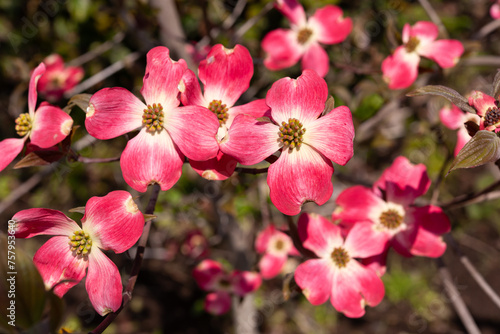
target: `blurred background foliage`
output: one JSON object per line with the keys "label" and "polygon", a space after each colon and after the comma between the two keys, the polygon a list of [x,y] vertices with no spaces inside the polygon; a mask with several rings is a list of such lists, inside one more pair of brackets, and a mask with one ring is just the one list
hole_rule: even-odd
{"label": "blurred background foliage", "polygon": [[[210,257],[244,269],[256,269],[258,257],[251,251],[255,235],[269,220],[284,226],[287,220],[270,204],[264,175],[235,174],[224,182],[203,180],[186,165],[181,179],[172,189],[160,194],[146,258],[132,301],[105,333],[235,333],[231,316],[212,317],[203,311],[204,293],[195,284],[190,273],[201,257],[184,245],[191,231],[204,234],[210,247]],[[370,185],[398,155],[405,155],[414,163],[425,163],[432,181],[449,165],[456,140],[455,131],[447,130],[439,121],[438,110],[447,103],[439,98],[405,98],[406,90],[390,91],[381,78],[380,64],[401,42],[403,24],[430,19],[419,2],[402,0],[351,1],[303,0],[303,4],[309,14],[327,4],[338,4],[353,21],[353,31],[344,43],[326,47],[332,65],[326,79],[337,105],[347,105],[353,113],[356,131],[354,158],[344,167],[336,167],[333,198],[322,207],[306,203],[304,210],[330,216],[335,207],[334,200],[340,191],[354,184]],[[146,63],[145,54],[152,47],[174,37],[162,35],[159,9],[147,0],[30,0],[26,1],[0,0],[0,139],[15,137],[14,119],[27,109],[27,88],[31,70],[50,54],[58,53],[70,64],[84,66],[86,81],[136,51],[139,58],[82,92],[91,94],[104,87],[125,87],[139,96]],[[270,298],[281,291],[283,276],[267,281],[255,295],[259,331],[267,333],[460,333],[464,331],[443,289],[434,260],[418,258],[405,259],[390,253],[388,271],[384,278],[387,296],[379,306],[369,309],[362,319],[349,319],[336,313],[329,303],[316,307],[311,305],[298,293],[287,301]],[[118,163],[84,164],[64,160],[50,166],[15,169],[10,166],[0,174],[0,200],[4,203],[38,173],[41,180],[12,204],[2,208],[0,225],[5,232],[8,219],[19,210],[35,207],[53,208],[67,213],[69,209],[84,205],[91,196],[102,196],[112,190],[127,189],[145,207],[149,194],[134,193],[123,180]],[[176,5],[187,42],[220,43],[232,48],[235,42],[246,46],[254,58],[255,72],[250,90],[241,97],[239,104],[264,97],[273,82],[283,77],[300,75],[300,65],[276,72],[265,70],[260,42],[269,31],[289,24],[277,10],[270,10],[240,37],[235,37],[246,22],[257,17],[270,0],[249,1],[233,26],[221,30],[222,24],[236,8],[237,0],[177,0]],[[445,84],[464,95],[475,89],[487,92],[499,65],[500,35],[497,31],[481,36],[478,31],[493,20],[488,13],[491,2],[486,0],[431,1],[451,38],[462,40],[466,49],[463,59],[455,68],[443,70],[430,60],[421,63],[421,74],[413,88],[426,84]],[[500,292],[500,224],[499,199],[448,211],[455,239],[496,290]],[[444,260],[483,333],[498,333],[500,322],[497,310],[460,266],[451,251],[447,251]],[[445,203],[460,195],[480,191],[500,178],[498,166],[488,165],[479,168],[452,172],[440,186],[439,203]],[[66,330],[78,332],[92,329],[102,320],[92,309],[82,283],[66,294],[63,325]],[[118,157],[128,141],[122,137],[106,141],[96,141],[79,152],[83,157]],[[132,250],[124,255],[111,255],[126,280],[130,271]],[[71,113],[77,126],[75,141],[85,137],[84,112],[76,106]],[[45,239],[18,240],[17,246],[31,256]],[[111,48],[81,64],[75,61],[79,56],[97,49],[102,43],[113,43]],[[494,62],[481,62],[481,56],[494,56]],[[420,204],[428,204],[434,185]],[[289,273],[299,260],[294,258],[289,265]],[[65,107],[67,96],[55,104]],[[80,214],[70,214],[78,222]],[[172,58],[180,56],[173,49]]]}

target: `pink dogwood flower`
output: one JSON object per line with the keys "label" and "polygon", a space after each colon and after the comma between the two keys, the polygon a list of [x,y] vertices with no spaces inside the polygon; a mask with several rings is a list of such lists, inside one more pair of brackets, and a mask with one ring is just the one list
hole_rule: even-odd
{"label": "pink dogwood flower", "polygon": [[16,125],[15,128],[17,134],[23,138],[8,138],[0,142],[0,152],[2,152],[0,159],[0,172],[7,167],[23,149],[25,142],[29,139],[31,143],[43,149],[51,147],[57,144],[69,135],[72,129],[73,121],[71,117],[59,108],[44,102],[35,110],[37,99],[37,83],[40,78],[45,72],[45,66],[42,62],[32,73],[29,85],[28,100],[28,106],[29,112],[21,114],[15,121]]}
{"label": "pink dogwood flower", "polygon": [[[233,106],[242,94],[248,89],[253,72],[253,63],[251,55],[245,47],[238,45],[233,49],[227,49],[219,43],[211,49],[205,60],[201,61],[199,68],[199,76],[204,86],[204,94],[202,94],[199,83],[193,71],[187,69],[180,84],[181,100],[184,105],[191,105],[204,107],[217,116],[219,123],[219,129],[217,135],[217,143],[230,140],[227,135],[227,130],[231,125],[236,115],[243,114],[251,115],[257,118],[264,116],[269,109],[263,98],[240,106]],[[203,161],[191,160],[189,162],[193,169],[204,178],[212,180],[224,180],[233,174],[237,164],[235,159],[219,151],[217,156],[211,159]]]}
{"label": "pink dogwood flower", "polygon": [[212,292],[206,296],[204,307],[206,311],[212,314],[219,315],[223,314],[229,311],[231,304],[231,295],[234,294],[242,297],[249,293],[257,290],[260,286],[262,282],[260,275],[254,272],[235,270],[229,273],[223,267],[221,263],[208,259],[199,263],[193,271],[193,276],[201,289]]}
{"label": "pink dogwood flower", "polygon": [[273,225],[269,225],[257,235],[255,243],[255,248],[257,252],[263,255],[258,265],[262,278],[266,279],[270,279],[278,275],[284,267],[289,255],[297,256],[300,255],[299,253],[293,245],[292,239],[286,234],[280,231]]}
{"label": "pink dogwood flower", "polygon": [[331,303],[337,311],[342,313],[349,317],[355,318],[363,316],[365,312],[365,305],[374,306],[378,305],[383,298],[385,291],[383,283],[374,271],[364,266],[357,260],[373,256],[382,252],[384,248],[384,242],[378,236],[370,232],[371,228],[370,224],[356,223],[344,239],[340,227],[332,223],[325,218],[316,214],[310,214],[304,213],[299,217],[298,226],[299,235],[304,247],[314,252],[319,258],[308,260],[298,266],[294,274],[295,280],[305,296],[313,305],[320,305],[330,299]]}
{"label": "pink dogwood flower", "polygon": [[500,0],[496,0],[494,4],[490,7],[490,14],[493,19],[500,19]]}
{"label": "pink dogwood flower", "polygon": [[311,69],[315,71],[323,78],[328,72],[329,68],[329,59],[327,53],[319,43],[330,45],[339,43],[346,39],[352,29],[352,22],[350,18],[343,18],[343,12],[339,7],[332,5],[328,5],[318,9],[308,20],[303,7],[295,0],[276,0],[275,7],[287,17],[290,22],[291,29],[277,29],[270,32],[265,36],[262,42],[262,47],[266,54],[264,65],[271,70],[277,70],[290,67],[294,65],[302,58],[302,69]]}
{"label": "pink dogwood flower", "polygon": [[112,250],[116,253],[122,253],[134,245],[142,233],[144,222],[144,217],[128,192],[124,191],[113,191],[103,197],[91,197],[86,205],[81,227],[74,221],[59,211],[50,209],[36,208],[19,211],[12,219],[16,223],[16,238],[29,238],[39,235],[55,235],[44,244],[35,254],[33,260],[43,279],[47,289],[52,289],[57,296],[61,297],[71,288],[80,282],[87,269],[86,287],[91,303],[97,312],[101,315],[116,311],[120,306],[122,301],[122,286],[121,277],[117,267],[101,250]]}
{"label": "pink dogwood flower", "polygon": [[394,53],[383,61],[382,66],[383,78],[388,84],[390,89],[400,89],[409,87],[416,79],[418,74],[418,66],[420,62],[420,56],[426,57],[434,61],[443,68],[450,68],[455,66],[464,51],[463,45],[460,41],[451,39],[441,40],[436,40],[439,32],[438,28],[434,23],[425,21],[420,21],[413,25],[405,24],[402,37],[404,45],[397,48]]}
{"label": "pink dogwood flower", "polygon": [[496,133],[500,131],[500,118],[499,101],[492,97],[482,92],[478,91],[473,91],[469,99],[469,104],[475,109],[477,114],[479,117],[479,129],[482,130],[493,131]]}
{"label": "pink dogwood flower", "polygon": [[418,207],[412,205],[416,198],[425,194],[430,186],[430,181],[426,172],[426,168],[424,164],[412,165],[407,158],[400,156],[384,172],[374,185],[372,189],[361,186],[350,187],[342,192],[335,201],[339,207],[333,213],[332,220],[340,220],[341,224],[349,228],[360,223],[370,223],[371,227],[367,232],[367,236],[376,235],[384,241],[385,248],[391,246],[400,254],[407,257],[416,256],[440,257],[446,249],[446,245],[441,236],[450,231],[450,223],[448,218],[441,208],[433,205]]}
{"label": "pink dogwood flower", "polygon": [[122,154],[120,164],[125,181],[135,190],[145,192],[149,184],[158,183],[162,190],[168,190],[175,184],[181,175],[184,156],[197,161],[207,160],[217,156],[218,144],[215,137],[219,124],[216,116],[205,108],[194,106],[179,107],[178,86],[187,67],[185,61],[181,59],[177,62],[170,59],[168,49],[164,47],[155,47],[148,52],[146,70],[141,91],[145,104],[125,88],[105,88],[92,95],[87,111],[85,125],[90,134],[99,139],[110,139],[135,130],[140,130],[136,137],[130,140]]}
{"label": "pink dogwood flower", "polygon": [[480,118],[476,115],[469,113],[464,112],[456,106],[452,105],[451,107],[445,107],[440,110],[439,114],[441,122],[448,128],[452,130],[457,130],[457,142],[454,151],[454,155],[456,156],[467,142],[472,138],[469,134],[464,124],[469,121],[479,124]]}
{"label": "pink dogwood flower", "polygon": [[325,108],[328,92],[327,83],[312,70],[306,70],[297,79],[283,78],[274,83],[266,97],[266,104],[271,108],[270,119],[259,119],[246,115],[237,115],[229,131],[229,141],[221,143],[221,151],[234,157],[243,165],[252,165],[260,162],[279,150],[282,154],[269,168],[267,182],[270,188],[270,196],[273,203],[280,211],[288,215],[294,215],[300,212],[302,204],[306,201],[313,201],[320,205],[324,204],[330,197],[333,191],[331,179],[334,169],[331,161],[344,166],[352,157],[354,132],[351,113],[348,107],[340,106],[320,118]]}
{"label": "pink dogwood flower", "polygon": [[46,72],[39,80],[38,85],[38,89],[41,95],[43,95],[48,101],[57,101],[63,96],[65,92],[69,91],[75,87],[82,79],[84,75],[83,68],[71,66],[65,67],[64,62],[61,56],[57,54],[52,54],[44,59],[43,63],[46,65]]}

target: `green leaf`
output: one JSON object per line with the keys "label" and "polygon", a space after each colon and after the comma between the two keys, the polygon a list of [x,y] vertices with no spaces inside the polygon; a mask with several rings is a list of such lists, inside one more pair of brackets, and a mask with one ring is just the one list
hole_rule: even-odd
{"label": "green leaf", "polygon": [[500,159],[500,138],[493,132],[482,130],[477,132],[475,136],[465,145],[456,157],[452,164],[448,173],[455,169],[476,167],[491,162],[495,162]]}
{"label": "green leaf", "polygon": [[495,97],[493,98],[498,99],[500,92],[500,70],[498,70],[497,73],[494,78],[493,82],[493,86],[492,97]]}
{"label": "green leaf", "polygon": [[476,110],[468,104],[468,100],[453,89],[444,86],[438,85],[428,85],[406,94],[406,96],[413,97],[415,96],[430,95],[440,96],[445,98],[451,102],[464,111],[476,114]]}
{"label": "green leaf", "polygon": [[[29,256],[20,249],[16,239],[12,238],[8,239],[5,235],[0,235],[0,256],[2,259],[0,262],[0,293],[2,297],[0,304],[0,315],[2,318],[9,319],[10,312],[7,308],[14,304],[15,324],[18,329],[29,329],[35,327],[40,323],[47,298],[44,283],[37,269]],[[13,294],[14,299],[8,296]],[[9,260],[8,256],[12,257]]]}

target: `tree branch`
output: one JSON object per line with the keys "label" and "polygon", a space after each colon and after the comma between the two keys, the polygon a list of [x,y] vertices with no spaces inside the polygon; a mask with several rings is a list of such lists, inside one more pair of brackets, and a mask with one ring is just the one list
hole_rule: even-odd
{"label": "tree branch", "polygon": [[468,334],[481,334],[481,333],[467,307],[465,303],[461,297],[459,292],[452,280],[451,275],[448,269],[445,265],[441,258],[437,258],[436,261],[438,266],[439,274],[443,282],[445,290],[451,302],[463,324],[467,330]]}

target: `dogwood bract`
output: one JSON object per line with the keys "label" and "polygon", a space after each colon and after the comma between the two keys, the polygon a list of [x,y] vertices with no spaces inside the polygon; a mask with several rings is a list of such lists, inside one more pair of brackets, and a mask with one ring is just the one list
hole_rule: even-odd
{"label": "dogwood bract", "polygon": [[336,201],[339,207],[334,212],[332,218],[348,228],[355,226],[360,223],[370,223],[371,228],[365,232],[367,236],[376,235],[382,238],[385,248],[391,246],[401,255],[409,257],[414,255],[418,256],[437,257],[441,256],[446,248],[446,244],[442,239],[442,235],[450,231],[451,227],[448,218],[441,208],[433,205],[418,207],[413,205],[416,198],[425,194],[431,183],[426,172],[426,168],[424,164],[412,165],[407,158],[400,156],[383,173],[372,189],[361,186],[350,187],[342,192],[338,197]]}
{"label": "dogwood bract", "polygon": [[271,70],[277,70],[293,66],[302,58],[302,69],[311,69],[315,71],[323,78],[328,72],[329,68],[329,58],[327,53],[319,43],[330,45],[339,43],[346,39],[352,29],[352,22],[350,18],[343,18],[343,11],[338,7],[331,4],[319,9],[308,19],[307,18],[303,7],[295,0],[276,0],[275,7],[287,17],[290,22],[291,29],[277,29],[270,32],[265,36],[262,42],[262,47],[266,54],[264,61],[264,65]]}
{"label": "dogwood bract", "polygon": [[[253,63],[251,55],[245,47],[237,45],[232,49],[227,49],[220,44],[213,47],[205,59],[199,64],[199,76],[204,86],[204,94],[202,95],[199,83],[194,72],[188,69],[183,76],[180,87],[181,95],[181,100],[184,105],[195,105],[207,108],[217,116],[220,125],[217,135],[217,142],[228,141],[227,130],[231,125],[236,115],[241,114],[251,115],[255,117],[262,117],[269,110],[263,98],[240,106],[234,106],[241,95],[248,89],[253,72]],[[193,169],[204,178],[216,180],[223,180],[232,175],[237,164],[235,159],[219,151],[218,156],[206,161],[189,160],[189,162]]]}
{"label": "dogwood bract", "polygon": [[266,97],[266,103],[270,109],[270,118],[257,118],[247,115],[237,115],[228,133],[229,141],[221,143],[221,151],[234,157],[243,165],[252,165],[260,162],[277,151],[282,152],[277,161],[270,165],[267,180],[270,190],[270,196],[273,203],[280,211],[288,215],[299,214],[302,204],[306,201],[313,201],[320,205],[324,204],[330,197],[333,191],[331,179],[334,169],[331,161],[344,166],[353,156],[353,145],[354,131],[351,112],[346,106],[337,107],[324,116],[320,117],[325,108],[328,92],[327,83],[312,70],[306,70],[297,79],[283,78],[274,83]]}
{"label": "dogwood bract", "polygon": [[286,234],[280,231],[273,225],[270,225],[258,234],[255,243],[255,248],[257,252],[263,255],[258,264],[259,269],[261,274],[264,279],[270,279],[278,275],[283,268],[289,255],[294,255],[298,257],[299,253],[293,245],[292,239]]}
{"label": "dogwood bract", "polygon": [[44,73],[46,69],[45,65],[42,63],[36,67],[31,76],[28,95],[28,103],[29,113],[22,113],[15,121],[16,124],[15,129],[17,134],[23,138],[8,138],[0,142],[0,171],[13,161],[17,155],[21,152],[27,139],[33,144],[43,149],[52,147],[60,142],[70,134],[72,128],[73,122],[71,117],[58,107],[42,102],[39,107],[35,110],[37,99],[37,82]]}
{"label": "dogwood bract", "polygon": [[117,267],[101,250],[112,250],[116,253],[122,253],[134,245],[141,235],[145,220],[129,193],[125,191],[113,191],[103,197],[91,197],[86,205],[81,227],[74,221],[59,211],[50,209],[36,208],[20,211],[11,218],[16,222],[16,238],[29,238],[39,235],[55,235],[44,244],[35,254],[33,260],[41,275],[47,289],[54,289],[54,293],[61,297],[72,287],[80,282],[85,275],[87,268],[86,288],[91,302],[96,311],[101,315],[116,311],[120,307],[122,300],[122,286],[121,277]]}
{"label": "dogwood bract", "polygon": [[40,94],[42,95],[50,101],[55,101],[61,98],[65,92],[69,91],[81,81],[84,75],[84,70],[80,67],[71,66],[65,67],[64,62],[61,56],[57,54],[52,54],[44,59],[44,63],[46,66],[46,71],[39,80],[38,85]]}
{"label": "dogwood bract", "polygon": [[219,262],[208,259],[199,263],[193,271],[193,276],[197,283],[204,291],[213,291],[205,297],[205,310],[210,313],[217,315],[223,314],[229,311],[231,304],[231,295],[235,294],[241,297],[258,289],[262,282],[260,275],[254,272],[233,270],[232,272],[227,272]]}
{"label": "dogwood bract", "polygon": [[340,227],[332,223],[325,218],[316,214],[310,214],[304,213],[299,217],[298,224],[299,235],[304,247],[314,252],[319,258],[308,260],[298,266],[294,274],[295,280],[308,300],[314,305],[320,305],[329,299],[336,310],[343,313],[347,316],[356,318],[365,315],[365,305],[374,306],[378,305],[383,298],[385,291],[383,283],[374,271],[364,266],[356,260],[373,256],[382,252],[384,248],[379,236],[367,232],[371,229],[370,224],[355,224],[344,239]]}
{"label": "dogwood bract", "polygon": [[441,68],[449,68],[455,66],[464,51],[463,45],[460,41],[450,39],[436,40],[439,32],[438,28],[434,23],[425,21],[420,21],[413,25],[405,24],[402,37],[404,45],[397,48],[392,55],[388,57],[383,61],[382,66],[383,78],[388,84],[390,89],[400,89],[409,87],[416,79],[418,75],[418,68],[420,61],[420,55],[436,61]]}
{"label": "dogwood bract", "polygon": [[164,47],[155,47],[148,52],[146,71],[141,92],[145,100],[145,104],[125,88],[105,88],[92,95],[87,111],[85,125],[89,133],[99,139],[110,139],[135,130],[140,130],[136,137],[130,140],[122,154],[120,164],[125,181],[137,191],[145,192],[149,184],[158,183],[162,190],[168,190],[176,183],[181,174],[185,156],[192,160],[203,161],[216,157],[219,148],[215,135],[219,126],[218,118],[206,109],[198,106],[179,107],[180,102],[178,98],[179,92],[178,86],[187,66],[183,58],[176,62],[169,58],[169,50]]}

